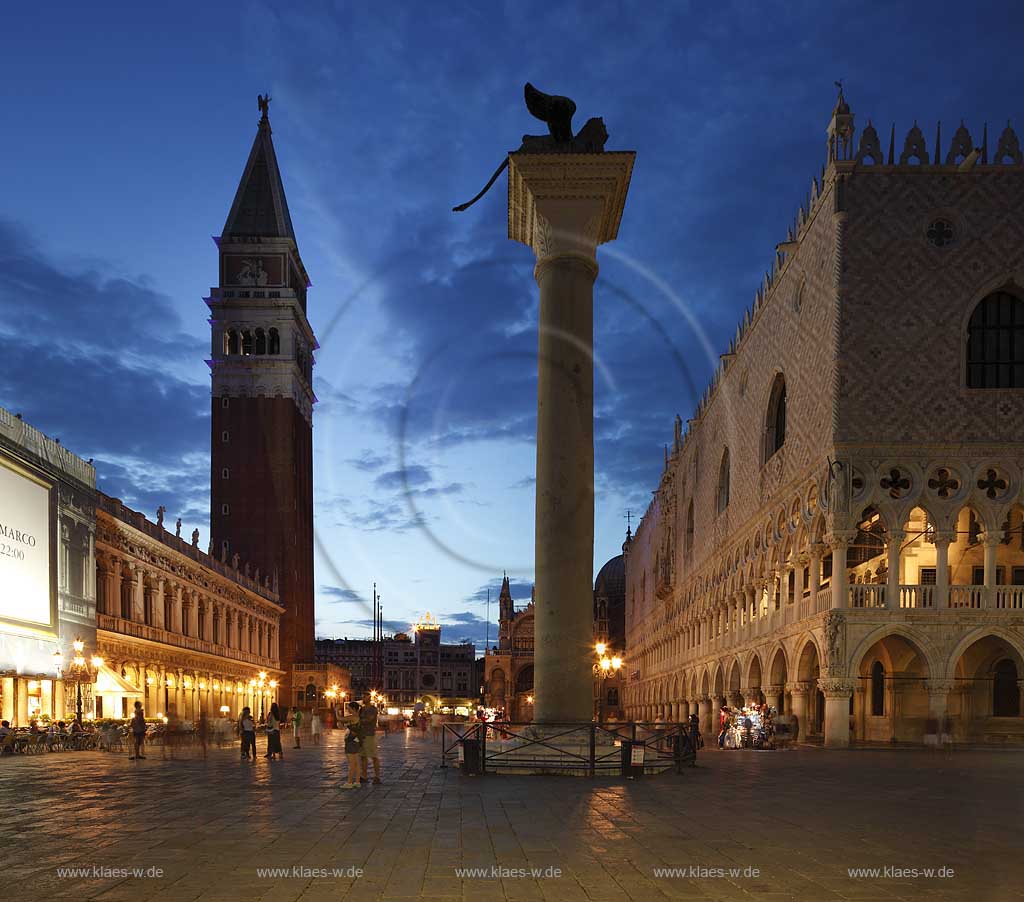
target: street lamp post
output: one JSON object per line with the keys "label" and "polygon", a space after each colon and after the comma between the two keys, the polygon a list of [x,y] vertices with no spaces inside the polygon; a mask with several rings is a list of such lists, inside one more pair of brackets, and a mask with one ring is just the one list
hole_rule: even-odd
{"label": "street lamp post", "polygon": [[619,656],[614,654],[608,655],[609,648],[605,642],[599,642],[594,646],[597,659],[593,665],[593,672],[595,680],[599,680],[598,700],[595,706],[597,719],[599,723],[604,721],[605,683],[608,677],[619,672],[623,665],[623,659]]}
{"label": "street lamp post", "polygon": [[[83,695],[82,686],[83,682],[92,683],[94,676],[103,665],[104,659],[98,655],[94,655],[87,661],[84,654],[85,644],[79,637],[73,641],[74,656],[66,671],[61,671],[62,678],[69,676],[75,682],[76,714],[76,721],[81,727],[83,716]],[[58,650],[54,655],[59,671],[62,657]]]}

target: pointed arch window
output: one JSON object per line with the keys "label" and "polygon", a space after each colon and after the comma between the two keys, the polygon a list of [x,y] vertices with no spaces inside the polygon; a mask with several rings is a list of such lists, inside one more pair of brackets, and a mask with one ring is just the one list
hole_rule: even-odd
{"label": "pointed arch window", "polygon": [[885,671],[882,663],[876,660],[872,665],[871,674],[871,710],[872,716],[884,716],[885,710]]}
{"label": "pointed arch window", "polygon": [[728,448],[725,448],[720,464],[718,484],[716,498],[716,504],[718,513],[722,513],[729,506],[730,492],[730,457]]}
{"label": "pointed arch window", "polygon": [[255,332],[255,355],[265,355],[267,352],[266,334],[262,328],[257,328]]}
{"label": "pointed arch window", "polygon": [[786,437],[787,403],[787,390],[784,376],[780,373],[775,378],[770,395],[766,415],[764,449],[764,461],[766,462],[778,451],[783,447]]}
{"label": "pointed arch window", "polygon": [[997,291],[982,299],[975,308],[968,323],[966,342],[966,381],[968,387],[987,389],[1024,388],[1024,300],[1005,291]]}
{"label": "pointed arch window", "polygon": [[231,329],[226,333],[225,346],[225,352],[230,355],[238,354],[240,350],[239,337],[239,333],[235,330]]}
{"label": "pointed arch window", "polygon": [[275,328],[270,328],[268,334],[268,353],[272,355],[280,354],[280,338],[278,330]]}
{"label": "pointed arch window", "polygon": [[248,330],[242,331],[242,355],[252,355],[254,349],[253,334]]}

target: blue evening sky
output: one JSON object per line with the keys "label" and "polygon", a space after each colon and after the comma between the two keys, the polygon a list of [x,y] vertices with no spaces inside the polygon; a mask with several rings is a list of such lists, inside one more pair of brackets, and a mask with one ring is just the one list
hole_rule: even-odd
{"label": "blue evening sky", "polygon": [[620,551],[627,507],[642,513],[655,487],[676,412],[686,419],[824,160],[826,127],[841,77],[859,129],[871,118],[885,141],[895,121],[898,145],[916,118],[932,146],[938,118],[947,142],[963,117],[978,142],[986,120],[992,142],[1009,118],[1022,125],[1021,6],[1004,3],[389,3],[54,3],[8,5],[2,17],[0,183],[0,402],[97,465],[101,488],[153,516],[158,504],[208,538],[209,373],[205,296],[217,278],[215,246],[256,130],[256,93],[269,91],[275,144],[303,258],[313,281],[308,310],[322,345],[316,368],[315,460],[319,634],[365,635],[371,586],[377,580],[389,626],[403,628],[426,608],[441,616],[447,638],[483,641],[486,591],[508,570],[517,600],[527,601],[532,580],[536,311],[532,252],[506,239],[504,178],[473,210],[454,216],[450,207],[473,196],[523,133],[543,133],[522,102],[522,82],[576,99],[576,126],[603,115],[613,149],[634,149],[638,156],[618,242],[602,249],[596,294],[597,488],[595,568]]}

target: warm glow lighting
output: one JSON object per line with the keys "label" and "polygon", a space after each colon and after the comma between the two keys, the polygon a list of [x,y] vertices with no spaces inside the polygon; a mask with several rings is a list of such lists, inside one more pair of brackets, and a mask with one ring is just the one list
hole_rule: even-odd
{"label": "warm glow lighting", "polygon": [[30,680],[27,685],[27,689],[30,693],[36,691],[39,687],[39,683],[35,680]]}
{"label": "warm glow lighting", "polygon": [[175,688],[175,682],[173,677],[167,677],[166,684],[167,688]]}
{"label": "warm glow lighting", "polygon": [[183,682],[184,688],[187,689],[191,689],[192,685],[191,679],[187,677],[186,677]]}
{"label": "warm glow lighting", "polygon": [[158,720],[159,719],[163,719],[164,715],[163,716],[162,712],[158,712],[156,716]]}
{"label": "warm glow lighting", "polygon": [[167,724],[169,719],[168,718],[167,716],[162,717],[164,724]]}
{"label": "warm glow lighting", "polygon": [[266,680],[268,674],[264,671],[260,671],[258,676],[260,680]]}
{"label": "warm glow lighting", "polygon": [[610,670],[612,666],[611,660],[607,657],[602,657],[600,661],[600,666],[602,670],[606,672]]}
{"label": "warm glow lighting", "polygon": [[97,655],[92,657],[91,662],[93,668],[98,669],[102,667],[105,662],[102,656]]}
{"label": "warm glow lighting", "polygon": [[213,689],[215,690],[219,690],[220,688],[220,683],[217,679],[213,683]]}
{"label": "warm glow lighting", "polygon": [[230,712],[230,707],[226,705],[222,705],[219,710],[222,714],[226,714]]}
{"label": "warm glow lighting", "polygon": [[249,686],[252,687],[256,687],[257,683],[256,679],[251,679],[249,682]]}
{"label": "warm glow lighting", "polygon": [[275,680],[271,680],[269,684],[272,689],[276,688],[278,684],[279,683]]}
{"label": "warm glow lighting", "polygon": [[527,703],[529,704],[533,704],[534,702],[534,696],[532,695],[528,695],[527,698]]}
{"label": "warm glow lighting", "polygon": [[205,691],[207,687],[207,685],[205,681],[200,681],[199,685],[199,689]]}
{"label": "warm glow lighting", "polygon": [[146,680],[146,684],[150,686],[154,685],[155,679],[151,676],[147,676]]}
{"label": "warm glow lighting", "polygon": [[602,642],[598,642],[595,646],[595,650],[598,656],[603,656],[607,648],[606,643]]}
{"label": "warm glow lighting", "polygon": [[621,657],[616,656],[611,659],[611,663],[612,669],[617,670],[621,669],[623,662]]}
{"label": "warm glow lighting", "polygon": [[79,654],[83,652],[85,644],[81,639],[75,639],[73,643],[74,650]]}
{"label": "warm glow lighting", "polygon": [[73,660],[73,664],[77,667],[85,667],[85,660],[84,656],[80,655],[76,655]]}

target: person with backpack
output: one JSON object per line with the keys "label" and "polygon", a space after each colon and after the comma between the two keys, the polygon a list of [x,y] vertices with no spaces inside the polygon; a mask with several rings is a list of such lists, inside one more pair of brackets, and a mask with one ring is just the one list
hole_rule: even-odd
{"label": "person with backpack", "polygon": [[146,732],[146,725],[143,708],[141,702],[137,701],[134,704],[134,712],[131,721],[131,731],[133,743],[133,753],[129,756],[130,760],[146,759],[142,753]]}
{"label": "person with backpack", "polygon": [[348,769],[348,782],[342,784],[341,789],[354,789],[360,787],[361,763],[361,751],[363,739],[362,726],[359,714],[359,703],[352,701],[348,706],[350,713],[345,722],[347,730],[344,737],[344,747]]}
{"label": "person with backpack", "polygon": [[368,783],[368,760],[372,760],[374,773],[373,784],[380,784],[380,760],[378,756],[376,731],[377,732],[379,712],[371,697],[368,696],[359,711],[359,716],[362,732],[362,743],[360,753],[362,765],[361,783]]}

